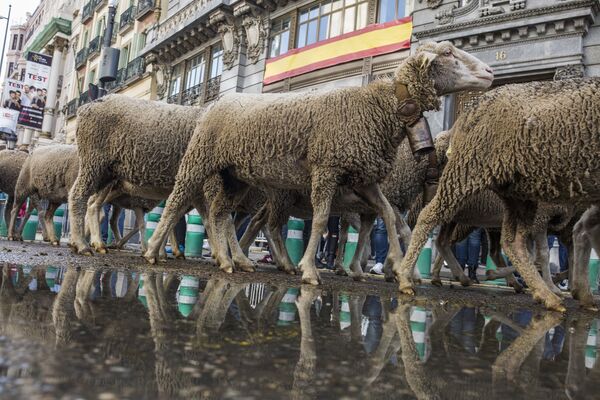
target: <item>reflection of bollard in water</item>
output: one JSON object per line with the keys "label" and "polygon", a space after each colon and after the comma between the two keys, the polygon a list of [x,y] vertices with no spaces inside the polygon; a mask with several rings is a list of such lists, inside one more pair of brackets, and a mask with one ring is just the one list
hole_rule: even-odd
{"label": "reflection of bollard in water", "polygon": [[585,365],[587,369],[592,369],[597,361],[597,341],[598,321],[594,320],[592,323],[588,333],[585,351]]}
{"label": "reflection of bollard in water", "polygon": [[189,316],[198,300],[199,288],[199,280],[197,277],[189,275],[183,275],[179,287],[177,302],[178,304],[178,309],[181,315],[185,317]]}
{"label": "reflection of bollard in water", "polygon": [[348,229],[347,240],[344,251],[343,266],[344,270],[348,273],[350,272],[349,266],[353,258],[357,248],[358,238],[358,233],[351,225]]}
{"label": "reflection of bollard in water", "polygon": [[5,212],[5,208],[6,206],[4,202],[0,202],[0,237],[7,237],[8,235],[7,222],[4,217]]}
{"label": "reflection of bollard in water", "polygon": [[144,282],[143,275],[141,275],[139,279],[138,290],[138,299],[143,305],[146,309],[148,308],[146,294],[146,290],[144,286]]}
{"label": "reflection of bollard in water", "polygon": [[290,217],[288,224],[288,228],[287,237],[285,245],[292,263],[297,266],[302,258],[304,251],[303,231],[304,227],[304,221],[301,219]]}
{"label": "reflection of bollard in water", "polygon": [[[492,259],[488,254],[486,261],[486,271],[490,270],[492,271],[496,271],[497,267]],[[503,279],[497,279],[493,280],[487,280],[486,283],[495,285],[504,286],[506,285],[506,281]],[[506,259],[503,254],[501,255]]]}
{"label": "reflection of bollard in water", "polygon": [[55,287],[59,269],[57,267],[49,266],[46,269],[45,274],[45,278],[47,286],[49,287],[52,292],[54,288]]}
{"label": "reflection of bollard in water", "polygon": [[185,249],[184,253],[185,257],[202,257],[203,245],[205,234],[205,228],[201,217],[196,209],[194,209],[187,214],[186,223]]}
{"label": "reflection of bollard in water", "polygon": [[144,240],[147,245],[149,239],[154,232],[156,228],[164,210],[165,205],[166,201],[161,201],[157,207],[156,207],[147,214],[146,226],[146,230]]}
{"label": "reflection of bollard in water", "polygon": [[427,318],[426,311],[423,307],[411,307],[410,320],[410,324],[413,337],[419,357],[422,361],[425,357],[425,341],[426,319]]}
{"label": "reflection of bollard in water", "polygon": [[431,278],[432,249],[432,236],[430,235],[424,247],[421,251],[418,257],[417,262],[417,267],[420,274],[423,278]]}
{"label": "reflection of bollard in water", "polygon": [[558,238],[557,240],[556,237],[553,241],[552,246],[549,250],[549,264],[550,272],[553,274],[559,273],[560,269],[559,244]]}
{"label": "reflection of bollard in water", "polygon": [[598,291],[598,274],[599,270],[600,262],[599,258],[595,250],[592,248],[588,267],[589,281],[591,289],[594,293]]}
{"label": "reflection of bollard in water", "polygon": [[349,302],[350,297],[346,294],[340,294],[339,299],[341,304],[340,307],[340,314],[339,318],[340,324],[340,329],[343,330],[351,325],[351,315],[350,311]]}
{"label": "reflection of bollard in water", "polygon": [[299,293],[299,289],[295,288],[289,288],[286,292],[282,300],[279,305],[279,311],[277,325],[282,326],[290,325],[295,319],[297,309],[295,302],[297,298]]}
{"label": "reflection of bollard in water", "polygon": [[38,213],[37,209],[34,209],[31,214],[30,217],[26,223],[22,233],[23,240],[35,240],[38,224]]}
{"label": "reflection of bollard in water", "polygon": [[54,214],[53,218],[54,228],[55,230],[56,238],[60,241],[62,233],[62,228],[64,219],[65,209],[65,205],[63,204],[59,207],[58,207]]}

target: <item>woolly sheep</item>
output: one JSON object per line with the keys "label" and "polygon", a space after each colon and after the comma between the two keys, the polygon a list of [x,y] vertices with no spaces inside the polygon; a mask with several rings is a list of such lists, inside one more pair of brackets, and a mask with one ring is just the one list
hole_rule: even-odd
{"label": "woolly sheep", "polygon": [[[418,121],[423,111],[437,109],[440,103],[438,96],[462,90],[489,88],[494,75],[487,65],[448,42],[424,44],[416,54],[407,58],[397,69],[393,80],[374,82],[365,87],[340,89],[325,93],[319,92],[266,95],[234,94],[221,98],[203,115],[181,164],[176,183],[154,237],[150,241],[146,257],[151,262],[156,259],[159,246],[171,226],[203,187],[206,198],[211,199],[209,214],[217,260],[222,270],[232,273],[234,265],[244,270],[253,268],[253,263],[241,252],[229,215],[237,198],[247,185],[265,186],[279,189],[310,190],[313,209],[313,225],[308,247],[299,265],[303,273],[302,282],[318,285],[320,279],[314,264],[315,250],[329,214],[331,201],[337,189],[342,186],[360,196],[383,216],[391,236],[396,237],[394,213],[377,184],[390,172],[398,146],[406,135],[406,127]],[[398,241],[392,241],[388,259],[398,262],[401,252]],[[231,259],[227,252],[227,243],[232,253]]]}
{"label": "woolly sheep", "polygon": [[[397,275],[402,293],[414,294],[414,284],[411,280],[411,273],[420,250],[434,226],[450,222],[467,197],[488,189],[497,193],[504,202],[506,209],[502,228],[503,248],[532,291],[535,299],[541,301],[549,309],[565,311],[560,298],[548,288],[528,258],[526,246],[526,237],[534,220],[539,202],[562,204],[592,204],[600,200],[600,138],[597,133],[600,128],[600,79],[592,78],[549,82],[535,82],[503,86],[484,95],[477,107],[464,113],[456,122],[450,158],[440,181],[437,194],[421,213],[408,252]],[[591,293],[576,281],[574,290],[578,298],[590,301]]]}
{"label": "woolly sheep", "polygon": [[26,218],[21,224],[19,228],[15,231],[15,222],[20,206],[28,197],[35,196],[48,202],[48,206],[45,212],[40,217],[45,228],[50,242],[54,245],[58,245],[59,241],[56,235],[53,222],[54,213],[59,206],[67,200],[68,193],[78,173],[77,148],[72,145],[53,145],[36,148],[26,160],[19,174],[14,193],[14,200],[8,230],[10,239],[20,239],[21,232],[25,224]]}
{"label": "woolly sheep", "polygon": [[24,152],[15,150],[0,150],[0,192],[4,192],[8,197],[6,201],[4,213],[5,222],[8,224],[13,204],[13,198],[15,189],[20,171],[27,158],[28,154]]}

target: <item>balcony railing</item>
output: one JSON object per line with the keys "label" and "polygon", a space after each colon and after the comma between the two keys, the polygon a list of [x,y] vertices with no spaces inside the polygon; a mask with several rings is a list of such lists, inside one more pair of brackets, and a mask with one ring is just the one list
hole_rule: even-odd
{"label": "balcony railing", "polygon": [[198,99],[202,99],[202,96],[204,92],[204,83],[200,83],[187,89],[182,92],[181,101],[181,105],[192,105],[197,103]]}
{"label": "balcony railing", "polygon": [[136,17],[138,20],[142,18],[155,8],[155,0],[139,0],[137,8]]}
{"label": "balcony railing", "polygon": [[119,87],[123,84],[126,71],[126,67],[118,70],[117,73],[116,79],[117,80],[106,83],[105,87],[108,91],[112,91]]}
{"label": "balcony railing", "polygon": [[217,98],[219,94],[220,90],[220,83],[221,77],[219,74],[219,76],[212,78],[207,81],[205,100],[207,102],[211,101]]}
{"label": "balcony railing", "polygon": [[90,100],[89,95],[87,91],[85,91],[81,93],[79,98],[78,101],[78,107],[79,107],[89,102],[90,102]]}
{"label": "balcony railing", "polygon": [[69,119],[75,117],[78,106],[78,99],[74,99],[70,101],[69,101],[66,106],[66,115],[67,119]]}
{"label": "balcony railing", "polygon": [[135,11],[136,7],[135,6],[131,6],[125,11],[120,15],[119,30],[120,31],[122,31],[133,25],[134,21],[135,21],[134,16]]}
{"label": "balcony railing", "polygon": [[128,63],[126,71],[125,80],[126,81],[143,74],[145,71],[145,67],[144,58],[142,57],[138,57]]}
{"label": "balcony railing", "polygon": [[94,9],[93,0],[89,1],[91,2],[86,3],[83,7],[81,19],[81,22],[84,23],[91,19],[93,15]]}
{"label": "balcony railing", "polygon": [[97,36],[89,42],[87,56],[90,58],[100,53],[102,38],[101,36]]}
{"label": "balcony railing", "polygon": [[85,65],[87,58],[88,52],[88,48],[86,47],[78,51],[75,58],[75,65],[77,69],[78,69]]}
{"label": "balcony railing", "polygon": [[171,95],[167,97],[167,103],[172,104],[178,103],[179,99],[179,93],[178,93]]}

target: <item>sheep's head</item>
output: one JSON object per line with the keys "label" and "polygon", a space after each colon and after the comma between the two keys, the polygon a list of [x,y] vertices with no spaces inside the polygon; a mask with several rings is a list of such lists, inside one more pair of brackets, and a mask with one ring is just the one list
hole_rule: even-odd
{"label": "sheep's head", "polygon": [[428,70],[430,79],[434,82],[434,86],[438,95],[443,95],[455,92],[467,90],[480,90],[489,88],[493,82],[494,76],[493,71],[488,65],[472,55],[455,47],[450,42],[446,41],[441,43],[428,42],[419,47],[416,56],[418,61],[424,69]]}

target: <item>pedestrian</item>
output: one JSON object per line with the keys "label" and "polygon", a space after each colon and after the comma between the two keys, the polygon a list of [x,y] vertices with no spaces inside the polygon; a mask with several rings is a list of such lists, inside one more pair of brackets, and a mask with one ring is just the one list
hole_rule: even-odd
{"label": "pedestrian", "polygon": [[479,263],[481,248],[481,237],[483,232],[483,228],[476,228],[469,234],[467,238],[455,245],[455,253],[457,261],[464,271],[465,267],[468,269],[468,275],[471,280],[477,283],[479,283],[477,276],[477,270]]}
{"label": "pedestrian", "polygon": [[375,221],[371,236],[371,242],[374,249],[375,257],[375,265],[368,271],[371,273],[380,275],[384,274],[383,267],[384,269],[384,263],[388,253],[389,245],[387,230],[384,222],[381,217],[377,217]]}

